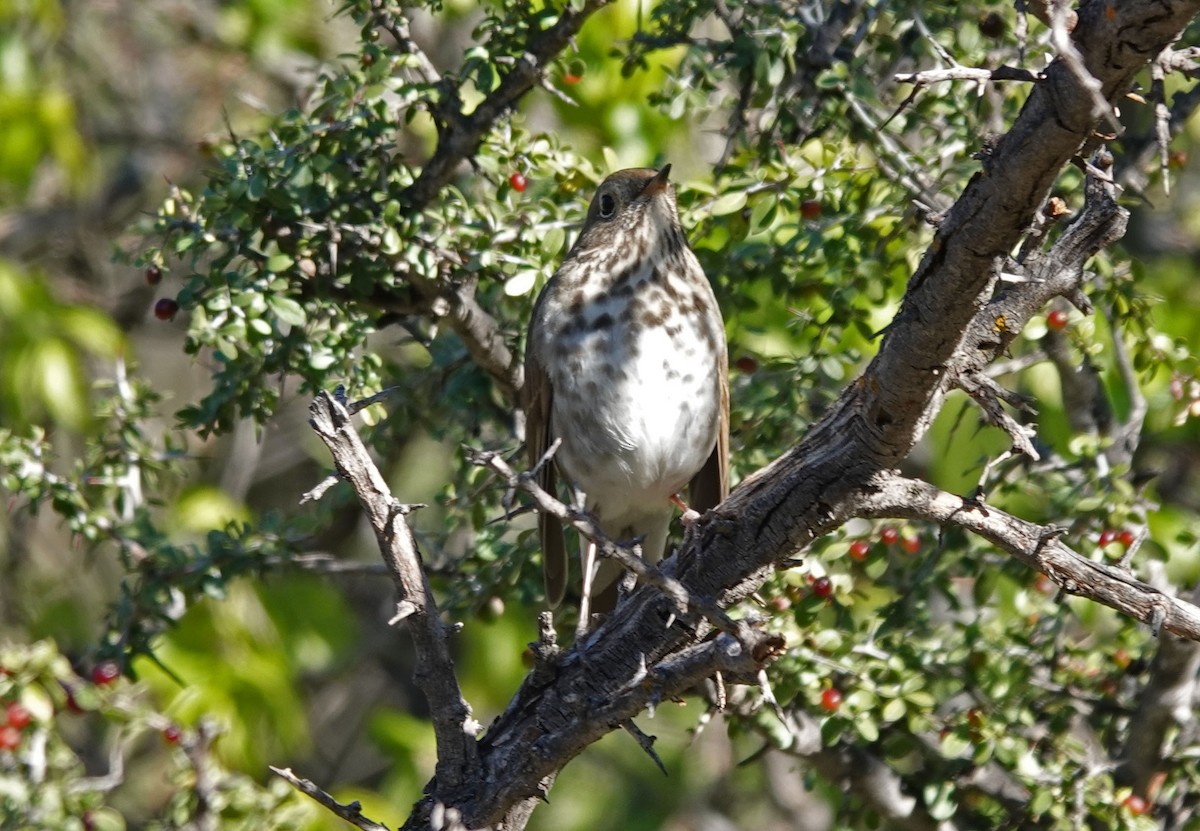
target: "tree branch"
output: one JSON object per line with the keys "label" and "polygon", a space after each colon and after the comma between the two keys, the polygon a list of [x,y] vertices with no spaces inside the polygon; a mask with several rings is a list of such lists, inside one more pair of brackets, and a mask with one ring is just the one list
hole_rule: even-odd
{"label": "tree branch", "polygon": [[948,68],[927,70],[910,73],[900,73],[893,76],[894,82],[925,86],[940,82],[965,80],[977,83],[1011,81],[1034,82],[1040,80],[1042,76],[1029,70],[1003,65],[994,69],[989,69],[956,65]]}
{"label": "tree branch", "polygon": [[1062,530],[1025,521],[990,506],[984,507],[920,481],[882,472],[872,483],[861,505],[863,517],[898,517],[960,527],[978,534],[1031,568],[1047,575],[1067,593],[1093,600],[1150,625],[1156,635],[1163,629],[1192,640],[1200,640],[1200,609],[1138,580],[1129,571],[1083,557],[1057,539]]}
{"label": "tree branch", "polygon": [[388,831],[388,827],[367,818],[361,812],[361,805],[357,800],[347,804],[340,803],[310,780],[295,776],[290,768],[280,768],[269,766],[270,770],[300,791],[345,821],[365,831]]}
{"label": "tree branch", "polygon": [[394,623],[408,618],[417,656],[416,680],[429,702],[438,750],[437,777],[445,795],[454,794],[460,789],[474,786],[481,767],[475,738],[481,730],[459,688],[450,652],[448,627],[441,623],[436,602],[425,577],[414,537],[404,517],[416,507],[398,504],[353,427],[347,409],[326,392],[320,392],[310,407],[310,425],[330,450],[340,477],[352,486],[374,530],[383,558],[391,573],[399,597]]}
{"label": "tree branch", "polygon": [[476,152],[485,134],[500,117],[514,106],[534,85],[538,84],[547,62],[565,48],[586,20],[595,12],[607,4],[609,0],[585,0],[577,9],[567,4],[556,22],[548,28],[534,31],[527,42],[525,53],[517,59],[495,89],[468,115],[458,112],[438,112],[448,120],[442,125],[436,150],[417,178],[401,196],[401,201],[415,207],[425,206],[450,181],[457,166]]}
{"label": "tree branch", "polygon": [[[1060,61],[1048,67],[1045,80],[1035,86],[1020,117],[941,224],[935,239],[909,284],[909,292],[874,361],[792,451],[748,478],[723,504],[698,521],[682,551],[659,566],[695,596],[711,597],[724,607],[750,594],[776,565],[784,563],[815,538],[860,512],[879,476],[900,462],[927,428],[942,400],[952,365],[965,366],[963,338],[987,302],[1002,263],[1018,244],[1063,166],[1093,138],[1092,98]],[[620,724],[599,725],[566,705],[583,691],[618,691],[652,665],[693,648],[697,637],[689,619],[667,627],[675,605],[652,587],[642,587],[626,598],[581,649],[579,643],[564,655],[556,673],[527,684],[480,742],[484,770],[520,781],[482,796],[463,815],[481,826],[495,821],[507,805],[528,797],[530,785],[553,773],[588,742]],[[994,527],[981,513],[963,511],[963,501],[916,482],[924,491],[927,514],[965,523],[1006,542],[1032,565],[1058,575],[1072,590],[1166,628],[1200,638],[1200,611],[1148,589],[1124,572],[1083,560],[1053,541],[1043,542],[1043,528],[1016,519]],[[1135,72],[1174,40],[1200,4],[1194,0],[1165,5],[1142,3],[1085,7],[1075,33],[1082,56],[1109,99],[1124,94]],[[1108,235],[1088,222],[1062,243],[1074,258]],[[592,679],[585,668],[604,667],[604,679]],[[1001,351],[994,346],[979,359],[983,365]],[[1033,306],[1035,298],[1020,291],[1013,296]],[[895,510],[912,505],[909,500],[896,500]],[[1014,314],[1015,328],[1029,317]]]}
{"label": "tree branch", "polygon": [[523,361],[509,348],[508,341],[495,318],[480,305],[475,295],[476,281],[445,278],[434,280],[410,274],[406,278],[424,297],[429,305],[431,318],[445,318],[478,366],[490,374],[510,400],[515,400],[523,382]]}

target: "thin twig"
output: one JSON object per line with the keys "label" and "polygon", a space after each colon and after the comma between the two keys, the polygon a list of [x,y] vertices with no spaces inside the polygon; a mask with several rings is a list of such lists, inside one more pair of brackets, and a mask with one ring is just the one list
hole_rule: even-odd
{"label": "thin twig", "polygon": [[271,771],[342,819],[365,831],[389,831],[388,826],[365,817],[361,812],[361,804],[356,800],[350,803],[344,804],[337,801],[328,793],[316,785],[310,780],[298,777],[288,768],[280,768],[268,766]]}

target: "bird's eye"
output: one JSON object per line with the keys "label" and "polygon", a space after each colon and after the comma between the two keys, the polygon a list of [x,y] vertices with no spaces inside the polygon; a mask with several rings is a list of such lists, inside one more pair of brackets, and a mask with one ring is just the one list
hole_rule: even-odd
{"label": "bird's eye", "polygon": [[604,219],[610,218],[615,214],[616,206],[616,202],[611,194],[605,193],[601,195],[599,202],[599,216]]}

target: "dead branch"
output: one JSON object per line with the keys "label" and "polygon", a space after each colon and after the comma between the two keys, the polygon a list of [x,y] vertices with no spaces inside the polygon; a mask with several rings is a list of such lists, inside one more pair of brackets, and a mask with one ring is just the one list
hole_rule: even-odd
{"label": "dead branch", "polygon": [[310,425],[330,450],[340,477],[351,485],[375,532],[380,550],[396,585],[398,600],[396,620],[407,619],[416,649],[418,670],[415,678],[429,702],[438,748],[437,777],[447,795],[474,785],[481,767],[475,739],[481,728],[460,692],[449,647],[449,628],[440,621],[437,605],[423,572],[414,537],[404,517],[414,508],[397,503],[352,425],[347,409],[327,393],[321,392],[310,407]]}
{"label": "dead branch", "polygon": [[921,481],[884,473],[871,483],[869,496],[864,498],[862,515],[870,517],[899,517],[961,527],[983,537],[1031,568],[1047,575],[1067,593],[1093,600],[1150,625],[1156,636],[1163,629],[1191,640],[1200,640],[1200,609],[1136,579],[1129,571],[1083,557],[1060,540],[1061,529],[1025,521],[990,506],[985,509],[956,495],[948,493]]}

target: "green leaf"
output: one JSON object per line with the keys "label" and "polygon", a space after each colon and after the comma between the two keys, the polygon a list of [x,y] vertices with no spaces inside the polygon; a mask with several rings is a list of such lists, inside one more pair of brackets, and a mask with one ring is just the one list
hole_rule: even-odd
{"label": "green leaf", "polygon": [[747,204],[747,197],[744,189],[739,191],[727,192],[716,200],[711,207],[711,212],[713,216],[723,216],[740,210]]}
{"label": "green leaf", "polygon": [[878,725],[870,713],[861,713],[852,723],[859,735],[867,742],[874,742],[878,740],[879,736]]}
{"label": "green leaf", "polygon": [[402,242],[398,231],[394,228],[388,227],[384,232],[382,236],[380,249],[386,254],[391,255],[395,255],[401,252],[402,248]]}
{"label": "green leaf", "polygon": [[336,357],[331,353],[326,351],[319,351],[311,355],[308,362],[310,367],[316,370],[323,371],[334,365],[337,361]]}
{"label": "green leaf", "polygon": [[958,758],[964,755],[970,747],[971,743],[966,736],[955,730],[948,730],[942,737],[940,743],[940,752],[946,758]]}
{"label": "green leaf", "polygon": [[752,207],[749,223],[751,233],[769,228],[775,217],[778,203],[773,193],[760,194],[755,200]]}
{"label": "green leaf", "polygon": [[511,297],[526,295],[532,290],[536,282],[539,272],[534,269],[523,269],[515,274],[506,281],[504,285],[504,290],[505,294]]}
{"label": "green leaf", "polygon": [[928,785],[924,788],[923,793],[927,809],[931,817],[936,821],[942,821],[947,820],[954,815],[957,809],[956,790],[950,783],[942,782]]}
{"label": "green leaf", "polygon": [[296,301],[286,297],[275,295],[268,298],[268,306],[274,315],[282,322],[295,326],[303,326],[307,320],[303,307]]}
{"label": "green leaf", "polygon": [[292,267],[295,261],[289,255],[280,253],[272,256],[266,261],[265,267],[268,272],[275,273],[282,272]]}
{"label": "green leaf", "polygon": [[893,722],[898,721],[903,718],[906,712],[906,707],[904,701],[898,698],[894,698],[887,701],[881,713],[881,720],[885,722]]}

